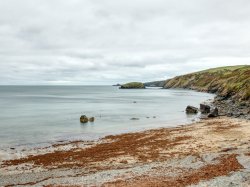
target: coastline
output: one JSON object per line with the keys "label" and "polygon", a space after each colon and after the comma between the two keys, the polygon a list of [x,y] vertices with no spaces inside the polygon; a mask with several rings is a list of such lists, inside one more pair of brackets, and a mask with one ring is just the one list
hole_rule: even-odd
{"label": "coastline", "polygon": [[132,133],[128,133],[119,135],[111,135],[97,141],[78,141],[67,143],[57,144],[28,153],[24,157],[13,160],[7,160],[1,163],[0,168],[0,180],[0,186],[30,185],[45,186],[73,186],[134,186],[138,184],[145,186],[182,186],[199,184],[200,185],[211,185],[216,183],[227,184],[233,181],[236,184],[250,184],[250,175],[249,171],[250,167],[250,138],[249,120],[229,118],[227,117],[220,117],[216,118],[203,120],[192,124],[170,128],[164,128]]}

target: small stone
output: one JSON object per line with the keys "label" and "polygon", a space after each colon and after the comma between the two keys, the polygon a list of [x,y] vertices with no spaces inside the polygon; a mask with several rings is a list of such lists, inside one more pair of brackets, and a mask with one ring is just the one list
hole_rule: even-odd
{"label": "small stone", "polygon": [[89,120],[89,122],[94,122],[95,120],[95,118],[94,117],[90,117]]}
{"label": "small stone", "polygon": [[139,120],[139,118],[132,118],[129,120]]}

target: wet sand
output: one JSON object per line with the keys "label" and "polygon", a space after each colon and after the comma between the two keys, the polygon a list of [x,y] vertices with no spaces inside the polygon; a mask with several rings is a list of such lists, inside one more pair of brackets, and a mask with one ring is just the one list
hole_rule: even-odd
{"label": "wet sand", "polygon": [[222,186],[239,185],[246,186],[250,185],[250,121],[248,120],[221,117],[217,118],[204,120],[188,125],[171,128],[164,128],[145,131],[111,136],[106,137],[97,141],[78,141],[67,143],[56,144],[48,147],[30,150],[22,150],[22,154],[14,154],[7,159],[2,157],[0,168],[0,186],[112,186],[186,186],[190,185],[207,186]]}

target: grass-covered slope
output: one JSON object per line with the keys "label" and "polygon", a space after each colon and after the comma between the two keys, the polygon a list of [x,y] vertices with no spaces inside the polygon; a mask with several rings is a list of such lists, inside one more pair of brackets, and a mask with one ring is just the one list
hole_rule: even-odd
{"label": "grass-covered slope", "polygon": [[250,65],[245,65],[243,66],[232,66],[216,68],[206,70],[194,73],[187,74],[182,76],[178,76],[172,79],[166,80],[164,88],[186,88],[214,93],[216,93],[220,96],[228,97],[232,97],[232,99],[239,101],[246,100],[244,101],[250,100]]}
{"label": "grass-covered slope", "polygon": [[143,83],[139,82],[129,82],[131,83],[127,83],[120,86],[122,87],[119,88],[124,89],[144,89],[145,87],[145,85]]}

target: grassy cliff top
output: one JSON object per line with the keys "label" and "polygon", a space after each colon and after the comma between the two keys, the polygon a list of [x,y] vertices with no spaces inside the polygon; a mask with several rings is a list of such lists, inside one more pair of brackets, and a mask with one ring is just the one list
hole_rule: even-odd
{"label": "grassy cliff top", "polygon": [[127,83],[120,86],[122,87],[119,88],[124,89],[144,89],[145,87],[143,83],[139,82],[129,82],[131,83]]}
{"label": "grassy cliff top", "polygon": [[250,65],[242,65],[240,66],[231,66],[215,68],[197,72],[184,75],[176,77],[172,79],[166,80],[164,88],[185,88],[194,89],[200,91],[204,91],[213,93],[217,93],[218,95],[227,97],[231,97],[236,100],[250,100]]}

